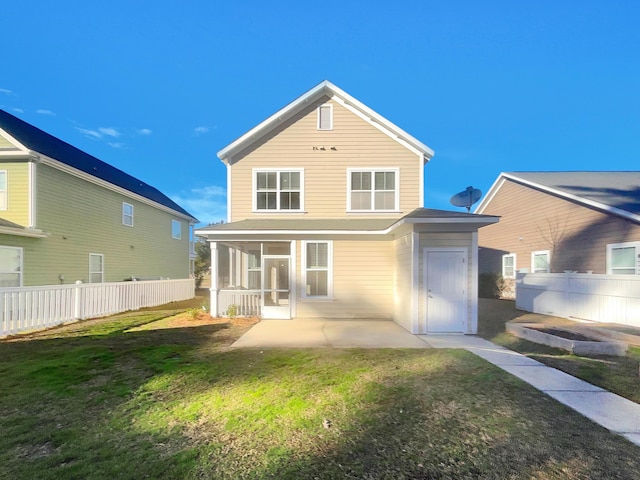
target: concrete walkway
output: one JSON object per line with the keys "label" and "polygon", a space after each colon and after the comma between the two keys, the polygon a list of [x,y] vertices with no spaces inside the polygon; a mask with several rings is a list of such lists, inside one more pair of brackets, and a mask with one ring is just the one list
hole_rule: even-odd
{"label": "concrete walkway", "polygon": [[479,337],[458,335],[426,336],[422,335],[421,339],[434,348],[463,348],[473,353],[515,376],[609,430],[623,436],[640,447],[640,405],[560,371],[518,353],[496,345]]}

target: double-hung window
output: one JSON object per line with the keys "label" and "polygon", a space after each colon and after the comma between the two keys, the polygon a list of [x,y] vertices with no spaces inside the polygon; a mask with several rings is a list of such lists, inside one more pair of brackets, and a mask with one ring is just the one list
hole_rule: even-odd
{"label": "double-hung window", "polygon": [[248,278],[248,288],[253,290],[257,290],[261,288],[261,250],[248,250],[248,266],[247,270]]}
{"label": "double-hung window", "polygon": [[531,268],[532,273],[550,273],[550,251],[545,250],[543,251],[535,251],[531,253]]}
{"label": "double-hung window", "polygon": [[515,278],[516,268],[516,254],[507,254],[502,256],[502,274],[503,278],[510,279]]}
{"label": "double-hung window", "polygon": [[89,283],[102,283],[104,280],[104,254],[89,253]]}
{"label": "double-hung window", "polygon": [[254,203],[253,207],[254,211],[266,212],[271,211],[294,212],[299,212],[303,210],[303,171],[300,169],[271,169],[267,170],[254,170]]}
{"label": "double-hung window", "polygon": [[22,275],[23,251],[22,247],[0,246],[0,287],[21,287],[23,280]]}
{"label": "double-hung window", "polygon": [[332,280],[332,241],[305,241],[303,244],[303,282],[304,288],[303,293],[303,297],[310,298],[331,298],[333,289]]}
{"label": "double-hung window", "polygon": [[640,274],[640,242],[625,242],[627,243],[611,244],[607,245],[607,274],[627,274],[636,275]]}
{"label": "double-hung window", "polygon": [[0,210],[8,210],[8,186],[7,177],[8,175],[6,170],[0,170]]}
{"label": "double-hung window", "polygon": [[172,234],[172,238],[180,240],[181,238],[181,234],[182,226],[180,221],[176,220],[172,220],[171,228]]}
{"label": "double-hung window", "polygon": [[397,211],[399,208],[399,170],[391,168],[389,169],[348,169],[347,173],[348,177],[348,193],[347,210],[357,212],[381,211],[382,212]]}
{"label": "double-hung window", "polygon": [[122,224],[128,226],[133,226],[133,218],[134,212],[133,205],[132,205],[128,203],[124,202],[122,204]]}

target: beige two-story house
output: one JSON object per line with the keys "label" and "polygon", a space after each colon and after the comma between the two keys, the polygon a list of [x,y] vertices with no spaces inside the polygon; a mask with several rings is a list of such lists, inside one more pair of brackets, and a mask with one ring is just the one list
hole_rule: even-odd
{"label": "beige two-story house", "polygon": [[392,319],[412,333],[452,332],[475,333],[477,328],[477,228],[497,222],[497,217],[423,208],[424,188],[423,166],[434,155],[431,149],[330,82],[325,80],[218,152],[218,156],[227,167],[228,223],[207,226],[195,232],[210,241],[212,256],[211,309],[216,314],[255,314],[267,319],[331,318],[336,319]]}

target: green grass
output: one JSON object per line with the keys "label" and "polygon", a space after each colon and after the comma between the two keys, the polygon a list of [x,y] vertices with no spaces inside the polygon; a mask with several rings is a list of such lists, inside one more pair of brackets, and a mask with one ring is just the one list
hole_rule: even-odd
{"label": "green grass", "polygon": [[[545,364],[558,369],[638,403],[640,403],[640,348],[630,346],[626,356],[601,356],[592,358],[573,355],[564,350],[534,343],[514,336],[505,332],[505,325],[507,321],[514,320],[520,321],[527,312],[515,310],[514,302],[507,300],[498,300],[480,299],[479,314],[479,334],[484,337],[496,343],[535,359]],[[551,317],[542,320],[552,324],[572,324],[570,320]]]}
{"label": "green grass", "polygon": [[461,350],[255,349],[231,350],[227,345],[243,330],[232,323],[167,329],[166,312],[145,311],[75,326],[13,342],[0,342],[0,478],[15,479],[338,479],[475,479],[579,479],[636,478],[640,468],[637,448],[472,354]]}

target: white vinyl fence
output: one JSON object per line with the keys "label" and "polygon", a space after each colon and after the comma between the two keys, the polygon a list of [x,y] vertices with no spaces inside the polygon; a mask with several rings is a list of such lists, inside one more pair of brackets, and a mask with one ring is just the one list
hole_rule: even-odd
{"label": "white vinyl fence", "polygon": [[89,284],[4,288],[0,288],[0,337],[23,331],[49,327],[76,320],[106,316],[131,310],[160,305],[174,301],[186,300],[194,297],[195,287],[193,279],[141,281]]}
{"label": "white vinyl fence", "polygon": [[614,275],[575,273],[548,273],[524,274],[518,273],[516,281],[516,308],[536,313],[601,322],[608,322],[640,327],[640,276],[630,275]]}

